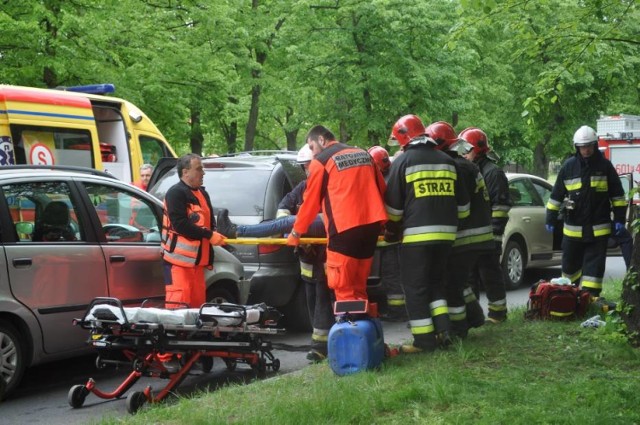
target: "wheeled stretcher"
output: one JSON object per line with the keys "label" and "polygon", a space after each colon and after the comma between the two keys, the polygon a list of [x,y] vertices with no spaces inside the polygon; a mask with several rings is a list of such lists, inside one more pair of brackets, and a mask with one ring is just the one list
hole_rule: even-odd
{"label": "wheeled stretcher", "polygon": [[264,375],[268,369],[279,371],[280,361],[273,356],[271,343],[264,336],[284,333],[283,329],[275,327],[281,315],[278,311],[263,304],[248,306],[229,304],[203,304],[199,309],[189,308],[172,309],[148,307],[124,307],[119,299],[100,297],[92,301],[82,319],[75,319],[74,324],[90,331],[89,343],[98,351],[96,366],[101,369],[109,365],[132,364],[132,371],[113,392],[104,392],[98,389],[94,380],[90,378],[85,385],[73,385],[68,394],[68,402],[72,408],[80,408],[90,392],[103,399],[119,398],[133,386],[141,377],[164,378],[169,380],[166,386],[153,396],[150,385],[143,391],[132,392],[127,397],[126,406],[129,413],[134,413],[146,402],[154,403],[161,400],[180,384],[194,365],[199,362],[204,372],[209,372],[213,366],[213,357],[222,358],[228,370],[235,370],[237,363],[249,365],[259,376]]}

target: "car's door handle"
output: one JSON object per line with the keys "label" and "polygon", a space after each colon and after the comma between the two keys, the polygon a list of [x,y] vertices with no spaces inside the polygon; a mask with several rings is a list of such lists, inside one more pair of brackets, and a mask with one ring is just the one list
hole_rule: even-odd
{"label": "car's door handle", "polygon": [[523,218],[522,216],[522,221],[527,222],[527,223],[531,222],[531,217],[525,216]]}
{"label": "car's door handle", "polygon": [[114,263],[118,263],[125,262],[126,258],[125,256],[119,255],[113,255],[111,256],[110,257],[110,262]]}
{"label": "car's door handle", "polygon": [[32,265],[32,259],[30,258],[16,258],[12,260],[13,265],[16,267],[27,267]]}

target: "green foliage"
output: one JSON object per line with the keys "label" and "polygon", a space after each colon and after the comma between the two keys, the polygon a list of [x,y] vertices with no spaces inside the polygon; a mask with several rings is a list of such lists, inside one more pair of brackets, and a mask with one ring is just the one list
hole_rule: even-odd
{"label": "green foliage", "polygon": [[607,0],[522,2],[518,0],[462,1],[408,0],[338,1],[321,0],[232,2],[228,0],[91,1],[29,0],[6,3],[0,15],[0,66],[2,83],[36,86],[74,85],[101,82],[115,82],[118,96],[132,101],[150,116],[180,153],[189,151],[191,137],[204,137],[204,152],[223,152],[243,149],[247,143],[256,148],[294,148],[301,145],[304,132],[314,124],[326,124],[345,141],[365,147],[385,142],[397,117],[414,112],[428,122],[443,120],[453,122],[459,131],[470,125],[482,127],[489,135],[491,145],[505,160],[539,168],[550,158],[560,158],[571,151],[570,136],[580,124],[593,124],[599,114],[640,113],[636,30],[639,12],[636,2]]}

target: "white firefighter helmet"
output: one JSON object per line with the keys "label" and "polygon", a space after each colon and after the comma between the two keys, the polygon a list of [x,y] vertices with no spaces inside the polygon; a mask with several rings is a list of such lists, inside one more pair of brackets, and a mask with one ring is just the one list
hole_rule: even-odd
{"label": "white firefighter helmet", "polygon": [[306,144],[298,151],[296,160],[300,164],[304,164],[310,162],[313,158],[313,153],[308,144]]}
{"label": "white firefighter helmet", "polygon": [[575,133],[573,137],[573,142],[574,146],[585,146],[597,142],[598,138],[596,133],[594,129],[586,125],[579,128]]}

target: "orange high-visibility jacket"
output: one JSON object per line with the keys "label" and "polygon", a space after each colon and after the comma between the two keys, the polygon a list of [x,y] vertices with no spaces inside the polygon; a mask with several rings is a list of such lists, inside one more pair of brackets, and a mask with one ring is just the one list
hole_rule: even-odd
{"label": "orange high-visibility jacket", "polygon": [[332,142],[311,161],[303,203],[298,213],[294,227],[295,233],[304,234],[321,209],[328,238],[355,227],[375,223],[384,223],[387,219],[383,198],[386,185],[382,175],[366,151],[337,142]]}
{"label": "orange high-visibility jacket", "polygon": [[209,240],[215,227],[215,220],[209,197],[203,188],[191,189],[181,181],[169,189],[165,197],[164,206],[162,237],[163,258],[170,263],[181,267],[209,266],[213,265],[213,250],[210,244]]}

